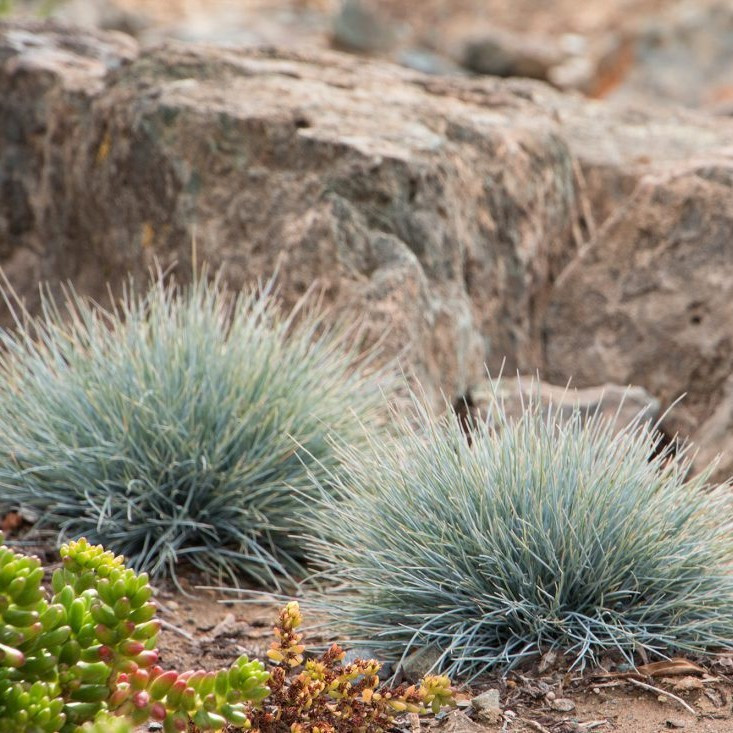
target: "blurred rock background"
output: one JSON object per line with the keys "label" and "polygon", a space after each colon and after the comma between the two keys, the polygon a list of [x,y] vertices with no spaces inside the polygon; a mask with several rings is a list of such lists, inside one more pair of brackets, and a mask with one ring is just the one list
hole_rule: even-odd
{"label": "blurred rock background", "polygon": [[554,385],[636,385],[660,415],[684,393],[685,399],[663,419],[665,433],[697,440],[703,460],[724,452],[719,477],[733,475],[733,4],[722,0],[453,0],[37,0],[5,0],[6,24],[0,26],[0,263],[32,312],[39,282],[73,281],[81,291],[102,298],[129,271],[142,278],[154,260],[187,271],[194,236],[201,256],[226,268],[233,286],[271,274],[277,266],[284,300],[293,302],[316,281],[335,310],[366,319],[365,340],[386,339],[387,355],[400,355],[435,401],[485,395],[484,362],[495,372],[539,374]]}
{"label": "blurred rock background", "polygon": [[578,91],[591,96],[647,103],[680,104],[726,113],[733,111],[733,5],[725,0],[532,0],[427,0],[419,3],[400,0],[5,0],[13,17],[49,16],[88,28],[125,31],[147,44],[169,39],[252,46],[267,44],[285,48],[332,48],[379,57],[428,73],[472,73],[540,78],[559,88]]}

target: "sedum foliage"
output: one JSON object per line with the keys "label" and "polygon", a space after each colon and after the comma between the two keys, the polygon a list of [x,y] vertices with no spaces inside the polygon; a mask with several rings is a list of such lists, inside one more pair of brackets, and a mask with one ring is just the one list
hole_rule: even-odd
{"label": "sedum foliage", "polygon": [[418,685],[391,688],[378,685],[379,664],[373,660],[342,664],[343,652],[335,645],[319,658],[304,662],[299,604],[290,602],[279,614],[269,658],[276,663],[268,672],[262,663],[242,656],[230,667],[216,671],[193,670],[180,673],[159,667],[156,644],[159,627],[147,577],[125,567],[123,559],[81,540],[61,547],[62,567],[53,572],[51,593],[41,586],[44,572],[37,558],[19,555],[4,545],[0,534],[0,729],[4,733],[131,733],[132,726],[157,721],[166,733],[251,729],[263,733],[385,733],[401,712],[424,713],[454,703],[448,677],[427,677]]}
{"label": "sedum foliage", "polygon": [[336,628],[392,658],[426,645],[439,652],[440,668],[469,679],[495,667],[508,667],[550,648],[563,650],[579,665],[615,650],[631,660],[638,650],[658,658],[673,652],[701,653],[733,647],[733,554],[730,488],[708,486],[708,472],[689,479],[690,458],[684,451],[676,456],[662,451],[653,428],[640,421],[618,432],[612,421],[577,411],[567,420],[533,400],[519,420],[509,420],[498,402],[487,419],[476,425],[468,441],[453,414],[434,419],[416,400],[417,416],[397,417],[403,436],[371,441],[369,450],[349,446],[340,450],[351,471],[339,484],[342,501],[324,490],[320,516],[330,525],[349,527],[336,543],[314,540],[325,576],[343,587],[343,596],[322,598]]}
{"label": "sedum foliage", "polygon": [[277,665],[270,670],[270,694],[261,707],[250,705],[248,714],[254,728],[261,733],[380,733],[394,729],[395,716],[407,712],[418,714],[437,713],[445,706],[454,704],[450,680],[443,676],[426,676],[419,685],[402,685],[392,688],[379,683],[380,664],[374,660],[358,660],[343,665],[344,653],[336,643],[318,658],[304,659],[303,635],[297,630],[302,622],[299,605],[292,601],[280,613],[274,631],[276,637],[267,655]]}
{"label": "sedum foliage", "polygon": [[40,318],[19,320],[17,330],[0,332],[0,484],[4,502],[35,509],[41,524],[60,528],[64,537],[85,537],[127,557],[132,567],[155,574],[175,574],[177,560],[185,559],[208,574],[227,574],[234,582],[243,575],[270,586],[301,571],[306,547],[292,536],[309,524],[309,512],[299,496],[310,488],[307,473],[340,475],[341,466],[328,436],[360,442],[363,422],[369,423],[383,405],[376,374],[356,352],[351,332],[327,327],[318,313],[304,308],[282,316],[269,289],[229,296],[217,279],[209,283],[205,274],[187,288],[156,281],[144,296],[131,289],[118,309],[109,312],[71,293],[61,307],[45,296]]}
{"label": "sedum foliage", "polygon": [[[158,664],[156,644],[159,627],[147,577],[124,567],[123,559],[81,540],[61,547],[62,567],[53,572],[51,594],[41,586],[44,572],[37,558],[19,555],[4,545],[0,534],[0,730],[4,733],[93,733],[101,730],[126,732],[125,720],[137,725],[149,721],[160,721],[166,733],[189,730],[191,724],[201,731],[220,730],[229,724],[249,728],[247,709],[267,696],[269,675],[261,663],[241,657],[233,666],[216,672],[192,671],[186,672],[164,671]],[[125,719],[114,726],[108,723],[111,715]]]}

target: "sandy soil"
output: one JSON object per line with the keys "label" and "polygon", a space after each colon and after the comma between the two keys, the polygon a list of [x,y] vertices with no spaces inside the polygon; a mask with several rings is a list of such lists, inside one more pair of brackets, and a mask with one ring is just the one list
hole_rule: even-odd
{"label": "sandy soil", "polygon": [[[459,733],[477,733],[481,730],[523,733],[579,733],[583,731],[626,733],[653,733],[675,729],[714,733],[733,732],[733,712],[731,708],[733,681],[725,672],[733,672],[733,661],[724,660],[720,665],[707,668],[705,675],[687,675],[664,678],[650,678],[646,681],[681,698],[696,711],[697,715],[688,713],[679,702],[658,693],[637,687],[625,679],[596,678],[594,672],[568,679],[559,671],[548,671],[543,676],[532,670],[509,676],[508,680],[488,679],[471,689],[459,688],[461,706],[456,714],[439,721],[423,721],[420,729]],[[262,658],[270,643],[271,625],[278,606],[231,602],[232,595],[197,589],[189,584],[186,589],[193,596],[185,596],[168,586],[157,595],[164,624],[160,643],[163,665],[181,670],[185,668],[216,668],[226,665],[242,653]],[[466,711],[470,712],[469,698],[491,687],[499,687],[505,718],[497,724],[475,727]],[[549,698],[553,696],[574,703],[574,711],[555,711]],[[403,730],[413,732],[412,722],[405,720]]]}

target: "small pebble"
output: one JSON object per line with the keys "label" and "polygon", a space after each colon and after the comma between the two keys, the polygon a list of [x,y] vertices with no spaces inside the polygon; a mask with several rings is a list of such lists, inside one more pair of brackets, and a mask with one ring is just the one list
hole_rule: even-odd
{"label": "small pebble", "polygon": [[502,716],[499,693],[498,689],[491,689],[471,699],[471,704],[480,720],[493,724],[497,723],[501,720]]}
{"label": "small pebble", "polygon": [[558,698],[550,702],[550,707],[557,711],[562,712],[570,712],[574,710],[575,706],[574,702],[568,699],[562,698]]}

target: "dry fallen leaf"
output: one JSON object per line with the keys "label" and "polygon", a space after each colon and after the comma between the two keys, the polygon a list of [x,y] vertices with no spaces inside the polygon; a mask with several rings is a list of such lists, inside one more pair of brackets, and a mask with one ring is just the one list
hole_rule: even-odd
{"label": "dry fallen leaf", "polygon": [[649,677],[661,677],[676,676],[699,675],[705,674],[705,670],[701,667],[683,658],[677,658],[673,659],[643,665],[637,668],[636,672],[641,675]]}
{"label": "dry fallen leaf", "polygon": [[0,521],[0,532],[9,533],[19,528],[23,522],[23,518],[18,512],[10,511]]}
{"label": "dry fallen leaf", "polygon": [[675,676],[706,675],[706,670],[691,661],[681,658],[666,660],[642,665],[632,671],[626,672],[604,673],[596,675],[596,677],[625,679],[649,677],[668,677]]}

